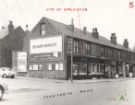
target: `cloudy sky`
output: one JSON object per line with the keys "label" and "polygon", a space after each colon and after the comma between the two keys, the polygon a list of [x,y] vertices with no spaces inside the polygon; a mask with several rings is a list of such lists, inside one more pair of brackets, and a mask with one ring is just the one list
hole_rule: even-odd
{"label": "cloudy sky", "polygon": [[[66,24],[70,24],[71,20],[71,18],[74,18],[74,22],[75,26],[82,29],[84,27],[82,26],[87,26],[87,31],[91,31],[93,27],[97,27],[100,35],[110,38],[110,34],[112,33],[116,33],[117,37],[117,41],[122,44],[125,37],[129,40],[129,44],[132,49],[135,44],[135,0],[0,0],[0,26],[7,25],[9,20],[12,20],[15,26],[22,26],[25,30],[25,25],[28,24],[30,30],[34,27],[39,20],[44,16]],[[72,8],[70,9],[77,8],[84,8],[88,10],[86,11],[66,11],[62,10],[65,8]],[[133,2],[134,7],[133,8],[129,8],[129,2]],[[56,11],[57,7],[62,9],[60,11]],[[54,11],[49,8],[55,9]],[[49,11],[46,10],[50,9],[49,10]]]}

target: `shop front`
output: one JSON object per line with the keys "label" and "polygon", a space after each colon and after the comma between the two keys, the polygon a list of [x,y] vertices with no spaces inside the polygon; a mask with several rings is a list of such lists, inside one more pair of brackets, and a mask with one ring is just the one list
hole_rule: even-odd
{"label": "shop front", "polygon": [[[92,58],[80,57],[74,57],[73,70],[73,78],[76,79],[86,79],[99,78],[103,78],[105,74],[104,75],[105,71],[105,65],[103,61]],[[68,64],[68,68],[69,74],[68,72],[69,79],[71,76],[71,74],[70,71],[71,73],[70,69],[71,71],[70,67],[71,69],[70,65],[71,67],[70,62],[70,56],[68,62],[69,66]]]}

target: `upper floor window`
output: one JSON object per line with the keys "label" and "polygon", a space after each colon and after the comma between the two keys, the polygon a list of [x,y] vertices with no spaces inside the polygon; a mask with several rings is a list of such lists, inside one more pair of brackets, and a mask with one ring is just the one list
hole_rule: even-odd
{"label": "upper floor window", "polygon": [[121,60],[121,51],[118,51],[118,60]]}
{"label": "upper floor window", "polygon": [[74,40],[74,47],[73,51],[74,49],[74,54],[79,54],[79,41],[78,40]]}
{"label": "upper floor window", "polygon": [[86,54],[89,55],[90,55],[90,43],[86,43]]}
{"label": "upper floor window", "polygon": [[42,36],[46,35],[46,23],[44,22],[45,23],[41,23],[40,26],[40,33]]}
{"label": "upper floor window", "polygon": [[109,51],[110,51],[110,58],[113,58],[113,49],[111,47]]}
{"label": "upper floor window", "polygon": [[104,57],[105,57],[105,48],[103,47],[101,47],[101,56]]}
{"label": "upper floor window", "polygon": [[96,56],[97,54],[97,45],[93,43],[91,45],[91,54],[92,56]]}

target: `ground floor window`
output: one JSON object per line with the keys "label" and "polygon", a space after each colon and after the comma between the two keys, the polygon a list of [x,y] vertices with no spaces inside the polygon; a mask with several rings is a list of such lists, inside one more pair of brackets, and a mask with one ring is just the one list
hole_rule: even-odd
{"label": "ground floor window", "polygon": [[59,71],[57,70],[62,70],[60,71],[64,70],[63,67],[63,63],[61,62],[54,62],[52,63],[48,63],[48,69],[49,71],[54,70]]}
{"label": "ground floor window", "polygon": [[51,63],[48,64],[48,69],[49,71],[53,70],[52,67],[53,69],[53,64]]}
{"label": "ground floor window", "polygon": [[123,71],[121,66],[119,66],[118,69],[119,75],[122,76],[123,75]]}
{"label": "ground floor window", "polygon": [[77,63],[74,63],[73,66],[73,75],[78,75],[79,68]]}
{"label": "ground floor window", "polygon": [[38,70],[38,64],[33,64],[33,70]]}
{"label": "ground floor window", "polygon": [[32,65],[29,65],[29,70],[32,70]]}
{"label": "ground floor window", "polygon": [[105,69],[105,65],[106,64],[102,63],[100,65],[100,72],[103,73],[104,73]]}
{"label": "ground floor window", "polygon": [[79,75],[87,75],[87,63],[79,63]]}
{"label": "ground floor window", "polygon": [[97,73],[97,64],[96,63],[92,63],[91,66],[92,73],[91,71],[92,75],[93,74]]}
{"label": "ground floor window", "polygon": [[61,71],[64,70],[63,66],[63,62],[52,62],[48,63],[30,63],[28,67],[29,70],[34,70],[32,71],[36,70],[34,71],[41,70],[46,70],[50,71],[59,70]]}
{"label": "ground floor window", "polygon": [[61,62],[57,63],[55,63],[55,70],[63,70],[63,63]]}
{"label": "ground floor window", "polygon": [[29,66],[29,70],[36,70],[34,71],[38,70],[42,70],[42,64],[30,64]]}
{"label": "ground floor window", "polygon": [[88,63],[88,73],[89,75],[93,74],[104,73],[105,68],[105,64],[97,63]]}
{"label": "ground floor window", "polygon": [[42,70],[43,69],[43,65],[41,64],[39,64],[39,70]]}
{"label": "ground floor window", "polygon": [[88,63],[88,70],[89,76],[92,72],[92,68],[90,63]]}
{"label": "ground floor window", "polygon": [[93,63],[87,62],[75,62],[73,65],[73,75],[86,75],[99,74],[104,73],[105,68],[105,64],[97,63],[95,63],[91,62]]}
{"label": "ground floor window", "polygon": [[73,65],[73,75],[76,75],[74,76],[79,75],[87,75],[87,63],[79,62],[75,63]]}

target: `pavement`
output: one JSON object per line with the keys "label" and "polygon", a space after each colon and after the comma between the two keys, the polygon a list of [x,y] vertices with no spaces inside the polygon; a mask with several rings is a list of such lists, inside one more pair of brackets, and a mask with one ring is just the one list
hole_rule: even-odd
{"label": "pavement", "polygon": [[95,79],[87,79],[77,80],[73,80],[73,82],[70,81],[72,80],[63,80],[53,79],[39,78],[30,77],[22,76],[17,76],[16,79],[22,79],[31,80],[38,81],[42,82],[40,81],[44,82],[48,82],[59,83],[63,83],[78,84],[85,84],[94,83],[109,82],[126,81],[124,80],[135,80],[135,77],[133,77],[131,78],[132,77],[128,78],[130,77],[122,78],[123,77],[119,78],[113,78],[99,79],[93,78]]}

